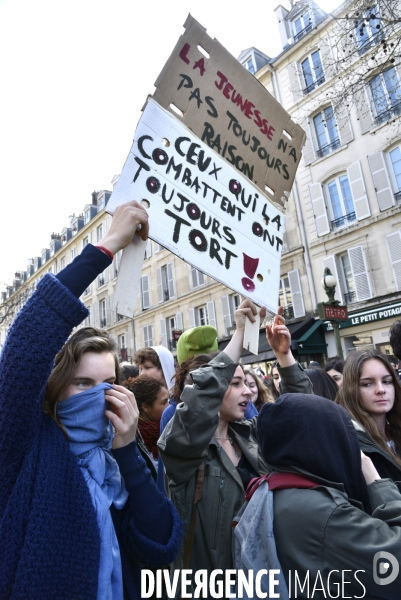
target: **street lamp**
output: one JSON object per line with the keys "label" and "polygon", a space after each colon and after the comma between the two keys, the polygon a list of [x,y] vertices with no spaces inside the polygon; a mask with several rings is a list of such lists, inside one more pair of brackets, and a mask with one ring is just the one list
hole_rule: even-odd
{"label": "street lamp", "polygon": [[329,268],[324,268],[324,275],[321,281],[323,287],[328,297],[329,302],[323,303],[319,303],[318,306],[319,318],[323,320],[329,320],[333,328],[337,353],[338,356],[342,359],[344,359],[339,331],[339,321],[344,321],[348,318],[346,306],[341,306],[338,300],[335,300],[335,291],[337,282],[335,278],[332,274]]}

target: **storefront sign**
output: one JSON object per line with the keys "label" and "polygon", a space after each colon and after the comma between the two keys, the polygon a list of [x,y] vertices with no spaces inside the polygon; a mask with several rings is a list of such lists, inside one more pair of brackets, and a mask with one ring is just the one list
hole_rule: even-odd
{"label": "storefront sign", "polygon": [[318,303],[318,309],[319,319],[324,320],[346,321],[348,319],[347,306],[335,306],[328,304],[322,303]]}
{"label": "storefront sign", "polygon": [[[339,323],[339,328],[341,329],[360,325],[376,321],[397,317],[401,318],[401,302],[391,305],[387,305],[369,310],[360,312],[350,315],[346,321]],[[325,331],[332,331],[332,325],[329,323],[324,323]]]}

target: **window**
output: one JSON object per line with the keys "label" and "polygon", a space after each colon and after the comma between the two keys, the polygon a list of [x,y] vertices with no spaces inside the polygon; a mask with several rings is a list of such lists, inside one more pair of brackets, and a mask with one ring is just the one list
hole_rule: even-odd
{"label": "window", "polygon": [[389,156],[393,172],[397,190],[395,194],[396,200],[401,200],[401,147],[399,146],[389,152]]}
{"label": "window", "polygon": [[284,277],[286,278],[280,279],[279,296],[278,305],[284,307],[283,316],[287,319],[295,318],[294,317],[291,292],[288,277]]}
{"label": "window", "polygon": [[346,304],[350,303],[355,302],[356,298],[356,293],[354,281],[352,272],[351,265],[348,253],[339,256],[340,264],[340,273],[342,280],[342,286],[345,292],[344,295],[344,299]]}
{"label": "window", "polygon": [[294,38],[294,42],[298,41],[312,29],[312,24],[309,13],[307,11],[293,22]]}
{"label": "window", "polygon": [[152,325],[147,325],[143,327],[143,343],[144,347],[149,347],[153,345],[153,340]]}
{"label": "window", "polygon": [[301,63],[302,72],[305,83],[304,93],[307,94],[316,88],[315,87],[320,85],[325,82],[325,77],[322,66],[321,58],[319,50],[314,52],[304,60]]}
{"label": "window", "polygon": [[375,115],[375,123],[378,124],[385,122],[393,116],[401,115],[401,86],[395,69],[393,67],[377,75],[370,80],[369,85],[372,98]]}
{"label": "window", "polygon": [[355,33],[359,54],[364,54],[381,40],[382,36],[378,7],[374,6],[368,8],[361,17],[363,18],[355,19],[354,23],[355,29]]}
{"label": "window", "polygon": [[92,307],[88,306],[89,315],[85,318],[84,322],[84,326],[87,327],[89,327],[91,324],[91,308]]}
{"label": "window", "polygon": [[97,205],[98,212],[100,212],[105,206],[105,193],[98,198]]}
{"label": "window", "polygon": [[191,267],[191,274],[192,288],[194,289],[201,286],[205,284],[205,275],[200,271],[199,271],[193,267]]}
{"label": "window", "polygon": [[84,224],[90,223],[89,222],[91,218],[91,212],[89,208],[85,213],[84,218]]}
{"label": "window", "polygon": [[234,314],[238,307],[240,303],[240,296],[237,294],[232,294],[230,295],[226,295],[221,298],[223,316],[224,328],[224,333],[227,337],[234,328],[235,330],[235,321]]}
{"label": "window", "polygon": [[284,307],[283,315],[286,319],[290,319],[305,316],[305,311],[302,291],[299,273],[299,270],[288,271],[287,277],[285,277],[280,280],[279,293],[279,305]]}
{"label": "window", "polygon": [[107,322],[106,319],[107,312],[106,311],[106,299],[104,299],[99,301],[99,309],[100,327],[102,328],[106,327]]}
{"label": "window", "polygon": [[66,258],[64,257],[62,257],[60,261],[60,271],[65,268],[66,264]]}
{"label": "window", "polygon": [[255,73],[255,69],[254,64],[252,58],[249,58],[244,64],[243,66],[249,71],[249,73],[253,74]]}
{"label": "window", "polygon": [[89,285],[85,290],[83,294],[83,296],[85,296],[91,293],[91,286]]}
{"label": "window", "polygon": [[103,272],[102,274],[98,276],[97,281],[97,286],[98,288],[106,284],[105,274]]}
{"label": "window", "polygon": [[313,120],[315,133],[318,147],[317,154],[320,159],[340,147],[341,143],[338,134],[337,125],[333,109],[330,105],[321,112],[314,116]]}
{"label": "window", "polygon": [[100,242],[103,236],[103,224],[102,224],[97,227],[97,242]]}
{"label": "window", "polygon": [[76,256],[76,247],[75,247],[71,249],[71,260],[74,260]]}
{"label": "window", "polygon": [[157,269],[156,274],[157,284],[158,298],[158,302],[161,303],[169,300],[175,297],[175,290],[173,274],[173,263],[171,262]]}
{"label": "window", "polygon": [[142,310],[144,310],[150,307],[151,306],[150,297],[149,276],[150,275],[145,275],[141,277],[141,294],[142,306]]}
{"label": "window", "polygon": [[356,220],[356,215],[350,186],[348,178],[345,174],[334,179],[327,184],[328,197],[330,201],[330,206],[333,219],[331,222],[332,229],[336,229]]}
{"label": "window", "polygon": [[125,334],[118,335],[118,347],[121,349],[125,349],[126,347],[126,334],[124,333]]}
{"label": "window", "polygon": [[89,236],[87,236],[83,238],[83,249],[89,242]]}

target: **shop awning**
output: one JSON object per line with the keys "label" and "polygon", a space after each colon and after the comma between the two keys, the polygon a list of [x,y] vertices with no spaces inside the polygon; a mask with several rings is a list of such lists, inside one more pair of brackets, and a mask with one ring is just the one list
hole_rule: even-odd
{"label": "shop awning", "polygon": [[[249,351],[243,350],[241,357],[241,364],[251,364],[261,362],[274,360],[275,356],[270,346],[267,341],[265,329],[264,328],[259,331],[259,340],[258,355],[251,354]],[[311,327],[315,322],[315,320],[311,318],[304,319],[306,320],[288,324],[288,328],[291,334],[291,349],[298,354],[299,350],[297,344],[297,342],[302,335],[311,328]],[[218,349],[219,351],[223,351],[229,342],[229,338],[219,342]]]}
{"label": "shop awning", "polygon": [[316,320],[312,325],[297,341],[297,350],[300,355],[325,353],[327,349],[327,344],[325,340],[324,331],[322,326],[323,322],[320,320]]}

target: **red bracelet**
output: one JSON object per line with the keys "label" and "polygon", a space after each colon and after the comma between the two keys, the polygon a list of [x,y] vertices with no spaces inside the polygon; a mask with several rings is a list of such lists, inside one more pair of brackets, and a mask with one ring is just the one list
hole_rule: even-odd
{"label": "red bracelet", "polygon": [[98,245],[94,247],[96,247],[97,248],[107,255],[112,261],[114,258],[114,256],[112,252],[106,248],[102,246]]}

